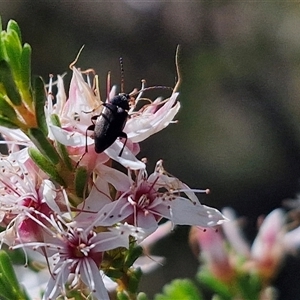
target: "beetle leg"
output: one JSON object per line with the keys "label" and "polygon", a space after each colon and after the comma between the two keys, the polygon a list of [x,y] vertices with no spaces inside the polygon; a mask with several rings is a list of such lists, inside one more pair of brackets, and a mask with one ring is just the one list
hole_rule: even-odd
{"label": "beetle leg", "polygon": [[118,156],[120,156],[120,158],[122,154],[124,149],[127,142],[127,140],[128,138],[126,133],[122,132],[121,133],[119,136],[121,138],[125,138],[125,141],[121,150]]}
{"label": "beetle leg", "polygon": [[[95,127],[95,126],[94,122],[93,124],[87,127],[86,132],[86,142],[85,153],[88,152],[87,139],[87,132],[88,130],[93,131],[94,131]],[[97,117],[99,116],[94,116]]]}
{"label": "beetle leg", "polygon": [[[76,164],[76,168],[77,168],[79,164],[85,155],[88,151],[87,140],[87,132],[88,130],[93,131],[94,131],[95,127],[95,126],[94,122],[93,124],[87,127],[86,132],[85,139],[86,143],[85,146],[85,151],[81,156],[79,160],[78,160]],[[90,119],[92,120],[96,119],[99,116],[95,116],[93,117]],[[95,118],[94,117],[95,117],[97,117]]]}

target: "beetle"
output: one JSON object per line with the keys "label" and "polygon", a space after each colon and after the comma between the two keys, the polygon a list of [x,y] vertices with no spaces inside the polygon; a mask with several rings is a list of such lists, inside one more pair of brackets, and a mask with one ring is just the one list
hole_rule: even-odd
{"label": "beetle", "polygon": [[125,126],[126,122],[128,118],[129,102],[132,97],[128,94],[123,93],[113,97],[110,103],[104,103],[102,104],[104,107],[100,115],[93,116],[91,119],[93,124],[88,127],[87,131],[89,130],[94,131],[95,147],[95,153],[101,153],[114,143],[114,142],[118,137],[125,138],[124,144],[119,154],[121,156],[127,141],[127,134],[123,130]]}

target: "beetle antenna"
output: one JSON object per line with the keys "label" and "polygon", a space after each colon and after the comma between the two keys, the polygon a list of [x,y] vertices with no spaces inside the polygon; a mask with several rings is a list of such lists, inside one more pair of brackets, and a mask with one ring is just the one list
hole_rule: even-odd
{"label": "beetle antenna", "polygon": [[119,60],[120,62],[121,78],[121,93],[124,93],[124,72],[123,63],[123,59],[121,56]]}

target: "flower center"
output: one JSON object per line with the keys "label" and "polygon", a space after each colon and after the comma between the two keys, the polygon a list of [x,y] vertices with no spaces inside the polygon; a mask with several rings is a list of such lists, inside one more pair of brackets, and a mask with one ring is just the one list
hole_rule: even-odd
{"label": "flower center", "polygon": [[136,191],[132,200],[133,200],[134,203],[133,204],[137,206],[137,208],[143,210],[147,209],[150,204],[154,201],[157,195],[156,191],[153,189],[153,185],[149,184],[147,181],[143,181],[139,186]]}
{"label": "flower center", "polygon": [[77,239],[73,241],[69,241],[67,246],[68,248],[69,258],[81,258],[86,257],[89,250],[86,243],[80,242],[79,239]]}
{"label": "flower center", "polygon": [[140,208],[143,208],[148,207],[151,201],[148,197],[148,195],[146,194],[144,195],[143,195],[139,198],[137,202],[137,206]]}

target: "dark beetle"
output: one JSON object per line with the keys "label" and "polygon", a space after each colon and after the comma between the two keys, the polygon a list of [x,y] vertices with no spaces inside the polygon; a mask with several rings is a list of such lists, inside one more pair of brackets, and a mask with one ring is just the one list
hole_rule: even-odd
{"label": "dark beetle", "polygon": [[95,148],[96,153],[101,153],[114,143],[114,142],[118,137],[125,138],[124,146],[122,148],[119,154],[121,156],[127,141],[127,135],[123,131],[128,117],[129,103],[131,97],[127,94],[119,94],[112,99],[110,103],[103,103],[104,107],[100,115],[93,116],[92,119],[93,124],[88,127],[87,130],[94,130]]}

